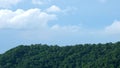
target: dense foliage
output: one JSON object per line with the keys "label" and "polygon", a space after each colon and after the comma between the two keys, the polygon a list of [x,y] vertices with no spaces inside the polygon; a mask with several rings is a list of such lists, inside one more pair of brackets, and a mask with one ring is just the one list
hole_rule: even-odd
{"label": "dense foliage", "polygon": [[32,46],[27,46],[21,45],[12,49],[1,55],[0,56],[0,68],[120,68],[120,42],[118,42],[116,43],[97,44],[87,44],[81,45],[83,44],[71,46],[65,46],[61,47],[56,45],[55,46],[51,46],[39,44],[31,45]]}

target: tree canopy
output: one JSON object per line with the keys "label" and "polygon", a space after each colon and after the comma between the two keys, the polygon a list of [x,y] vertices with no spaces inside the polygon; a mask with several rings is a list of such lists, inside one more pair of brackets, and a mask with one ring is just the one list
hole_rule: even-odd
{"label": "tree canopy", "polygon": [[43,44],[45,45],[39,44],[34,44],[27,46],[29,45],[21,45],[16,47],[9,50],[3,54],[0,54],[0,68],[120,68],[120,42],[115,42],[117,43],[112,43],[100,44],[102,43],[96,44],[80,44],[69,46],[65,46],[49,45]]}

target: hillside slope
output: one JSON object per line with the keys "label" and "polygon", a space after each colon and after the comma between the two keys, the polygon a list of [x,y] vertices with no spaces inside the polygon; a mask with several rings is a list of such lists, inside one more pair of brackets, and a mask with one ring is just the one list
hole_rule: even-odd
{"label": "hillside slope", "polygon": [[39,44],[31,45],[29,46],[21,45],[10,50],[1,55],[0,56],[0,68],[120,68],[120,42],[116,42],[116,43],[96,44],[86,44],[82,45],[82,44],[71,46],[66,46],[62,47],[56,46],[51,46]]}

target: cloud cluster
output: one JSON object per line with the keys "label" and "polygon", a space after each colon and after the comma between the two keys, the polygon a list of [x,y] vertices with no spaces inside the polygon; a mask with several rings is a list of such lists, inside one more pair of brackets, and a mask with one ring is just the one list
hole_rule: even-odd
{"label": "cloud cluster", "polygon": [[0,10],[0,29],[25,29],[21,32],[21,36],[25,38],[32,38],[32,39],[34,38],[49,39],[50,37],[55,38],[59,36],[59,38],[62,38],[64,35],[64,37],[66,36],[70,36],[76,33],[77,34],[79,33],[81,29],[80,26],[76,25],[68,25],[62,26],[58,24],[57,23],[50,26],[48,25],[50,24],[49,21],[56,20],[57,20],[57,16],[56,12],[63,13],[64,10],[63,10],[57,6],[53,5],[52,6],[44,10],[36,8],[32,9],[24,10],[22,9],[18,9],[15,11],[10,10],[6,9]]}
{"label": "cloud cluster", "polygon": [[[58,19],[57,18],[57,14],[54,13],[58,12],[62,12],[65,10],[63,10],[57,6],[53,5],[52,6],[44,10],[36,8],[32,9],[25,10],[21,9],[16,9],[18,10],[14,11],[6,9],[1,9],[0,12],[0,29],[8,29],[6,28],[13,29],[39,29],[37,30],[42,29],[45,33],[45,31],[48,32],[55,33],[53,32],[58,32],[58,34],[64,32],[66,32],[66,34],[71,33],[77,32],[78,33],[85,32],[83,33],[88,33],[92,32],[90,30],[85,28],[81,28],[80,26],[76,25],[72,25],[60,26],[59,24],[55,24],[51,26],[49,26],[49,21],[54,20]],[[110,25],[105,27],[105,28],[102,33],[105,34],[120,34],[120,21],[115,21]],[[100,31],[95,32],[94,30],[94,33],[98,33]],[[87,32],[83,31],[86,30],[87,30]],[[85,30],[80,30],[83,29]]]}
{"label": "cloud cluster", "polygon": [[[28,39],[30,37],[35,37],[35,35],[38,39],[39,37],[43,39],[45,38],[48,39],[50,37],[54,38],[58,38],[58,37],[63,39],[68,36],[68,37],[72,37],[71,36],[78,38],[77,37],[93,36],[93,34],[95,38],[96,34],[100,35],[101,37],[104,33],[104,35],[112,34],[110,35],[119,34],[120,34],[120,21],[114,21],[111,25],[107,26],[104,28],[102,29],[104,30],[93,31],[85,28],[81,28],[81,26],[77,25],[66,25],[62,26],[58,23],[54,24],[50,26],[49,25],[50,23],[48,22],[52,21],[57,20],[58,17],[57,16],[58,11],[60,13],[71,13],[71,10],[73,13],[73,10],[78,10],[75,8],[71,8],[71,7],[66,9],[62,9],[55,5],[52,5],[52,6],[44,10],[38,8],[28,9],[29,10],[18,9],[15,11],[7,9],[1,9],[0,12],[0,29],[24,29],[28,30],[24,32],[23,30],[22,35],[22,36],[27,37],[28,35]],[[13,1],[9,0],[0,0],[0,8],[9,8],[11,6],[15,5],[20,2],[22,1],[20,0],[15,0]],[[51,0],[32,0],[32,3],[35,4],[41,5]],[[106,2],[106,0],[99,0],[102,2]],[[95,33],[90,33],[93,32]],[[87,31],[84,31],[85,30]]]}
{"label": "cloud cluster", "polygon": [[0,28],[3,28],[1,29],[6,28],[12,28],[16,29],[17,27],[17,29],[26,28],[31,28],[38,27],[39,28],[47,26],[48,22],[48,21],[53,20],[57,19],[56,18],[56,15],[54,14],[49,14],[45,12],[41,11],[41,9],[35,8],[34,9],[30,9],[25,11],[21,9],[17,9],[16,11],[8,10],[6,9],[0,10],[0,22],[1,20],[0,24]]}

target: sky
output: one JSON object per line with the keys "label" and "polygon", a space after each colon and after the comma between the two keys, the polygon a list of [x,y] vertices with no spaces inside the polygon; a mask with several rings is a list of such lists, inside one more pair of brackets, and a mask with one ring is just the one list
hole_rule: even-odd
{"label": "sky", "polygon": [[8,50],[19,45],[39,44],[40,43],[44,44],[55,45],[57,44],[61,46],[78,44],[91,43],[98,43],[115,42],[120,41],[120,4],[120,0],[70,0],[72,1],[68,0],[0,0],[0,53],[3,53]]}

